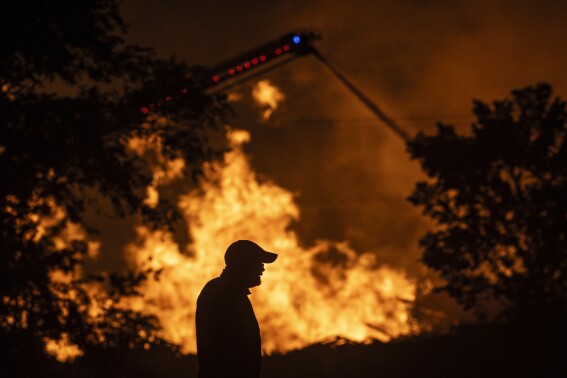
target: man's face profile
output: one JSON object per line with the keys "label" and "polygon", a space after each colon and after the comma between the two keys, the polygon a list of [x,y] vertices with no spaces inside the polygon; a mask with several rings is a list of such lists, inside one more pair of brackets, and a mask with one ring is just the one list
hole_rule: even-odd
{"label": "man's face profile", "polygon": [[225,263],[231,276],[237,279],[238,284],[250,288],[261,285],[261,274],[265,271],[264,267],[264,263],[271,263],[275,261],[278,255],[272,252],[267,252],[255,243],[248,240],[238,240],[230,245],[225,253]]}
{"label": "man's face profile", "polygon": [[248,262],[237,267],[236,270],[242,282],[249,288],[261,285],[261,277],[263,272],[265,271],[264,264],[261,262],[255,261],[257,262]]}

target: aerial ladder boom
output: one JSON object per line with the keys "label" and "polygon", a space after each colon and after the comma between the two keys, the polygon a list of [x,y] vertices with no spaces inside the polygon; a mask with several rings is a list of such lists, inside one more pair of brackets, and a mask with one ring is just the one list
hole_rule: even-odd
{"label": "aerial ladder boom", "polygon": [[[201,87],[210,92],[217,92],[227,90],[232,87],[253,79],[270,71],[289,63],[299,57],[312,54],[316,57],[368,108],[381,121],[406,142],[410,139],[407,133],[389,117],[372,101],[366,96],[335,67],[313,46],[313,42],[321,38],[320,34],[314,30],[306,29],[287,33],[259,47],[232,58],[209,69],[201,81]],[[149,113],[162,106],[162,100],[145,106],[141,109],[144,114]],[[180,97],[187,92],[184,88],[181,94],[174,96],[167,96],[164,100],[168,102]]]}
{"label": "aerial ladder boom", "polygon": [[304,56],[312,52],[314,40],[320,39],[319,33],[313,30],[304,30],[288,33],[255,49],[251,50],[224,62],[214,67],[209,70],[209,81],[206,85],[210,90],[215,91],[224,90],[227,83],[232,86],[234,81],[247,81],[251,80],[252,76],[257,76],[280,66],[286,64],[299,57]]}
{"label": "aerial ladder boom", "polygon": [[342,75],[338,69],[331,64],[319,51],[313,48],[313,53],[323,64],[327,66],[336,77],[352,92],[366,105],[368,109],[372,111],[376,117],[380,120],[406,142],[410,141],[410,138],[406,131],[401,128],[393,119],[388,116],[372,101],[361,92],[358,88]]}

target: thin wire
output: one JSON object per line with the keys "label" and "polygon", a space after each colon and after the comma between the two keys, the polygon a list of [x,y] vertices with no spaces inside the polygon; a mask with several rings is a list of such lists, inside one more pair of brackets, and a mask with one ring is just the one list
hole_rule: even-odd
{"label": "thin wire", "polygon": [[[359,117],[357,118],[301,118],[291,119],[287,122],[364,122],[373,121],[376,119],[373,117]],[[442,115],[429,115],[409,116],[405,116],[391,117],[392,119],[397,120],[435,120],[443,118],[448,119],[464,119],[471,118],[471,115],[467,114],[448,114]],[[245,119],[243,120],[252,121],[256,119]]]}
{"label": "thin wire", "polygon": [[[236,120],[234,125],[246,128],[252,131],[257,132],[292,131],[291,132],[301,131],[304,132],[321,132],[319,131],[326,128],[335,130],[348,129],[366,130],[370,132],[377,131],[375,123],[355,123],[351,124],[345,123],[336,123],[332,124],[326,123],[315,124],[311,123],[287,123],[272,125],[254,121],[244,122]],[[451,124],[458,127],[468,125],[468,123],[462,122],[452,122]],[[414,121],[411,125],[416,125]]]}
{"label": "thin wire", "polygon": [[[272,124],[263,122],[259,119],[247,118],[242,119],[236,119],[235,123],[242,125],[248,125],[253,127],[273,129],[275,128],[282,129],[309,128],[309,129],[329,127],[368,127],[375,126],[375,118],[345,119],[304,119],[286,120],[281,123]],[[441,117],[442,119],[435,117],[428,118],[426,117],[417,118],[409,117],[401,117],[399,118],[392,118],[400,124],[404,124],[410,126],[414,124],[430,124],[434,125],[438,122],[446,122],[454,125],[469,124],[473,120],[469,117]]]}
{"label": "thin wire", "polygon": [[299,198],[295,199],[296,203],[302,206],[319,207],[346,207],[363,206],[374,205],[379,206],[382,204],[394,202],[399,201],[405,201],[405,197],[402,196],[398,197],[390,197],[380,196],[382,197],[362,199],[352,198],[337,200],[302,200]]}

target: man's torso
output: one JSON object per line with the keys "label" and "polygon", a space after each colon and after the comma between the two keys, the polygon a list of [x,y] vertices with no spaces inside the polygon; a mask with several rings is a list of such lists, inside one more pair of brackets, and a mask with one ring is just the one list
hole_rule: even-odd
{"label": "man's torso", "polygon": [[198,357],[199,361],[199,377],[259,377],[261,354],[261,344],[259,328],[252,306],[247,296],[249,290],[236,288],[222,275],[206,284],[198,298],[196,318]]}

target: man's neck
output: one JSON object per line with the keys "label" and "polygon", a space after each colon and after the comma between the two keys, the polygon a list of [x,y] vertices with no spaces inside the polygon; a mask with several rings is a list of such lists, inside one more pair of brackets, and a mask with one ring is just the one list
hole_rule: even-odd
{"label": "man's neck", "polygon": [[227,282],[230,288],[237,292],[241,292],[246,295],[252,294],[243,279],[237,272],[225,267],[220,276],[220,278]]}

